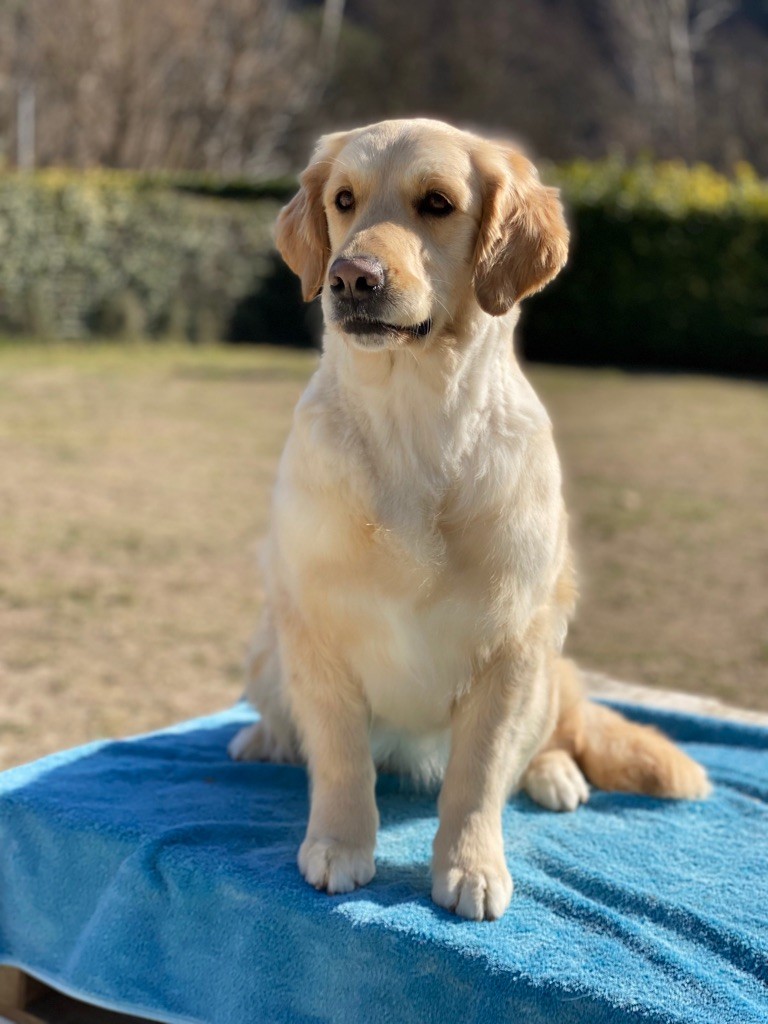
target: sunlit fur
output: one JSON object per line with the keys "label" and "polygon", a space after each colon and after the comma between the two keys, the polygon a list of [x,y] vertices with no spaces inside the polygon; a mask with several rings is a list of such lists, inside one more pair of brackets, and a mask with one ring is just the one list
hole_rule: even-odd
{"label": "sunlit fur", "polygon": [[[249,697],[262,713],[261,722],[234,738],[233,757],[307,761],[312,782],[311,814],[298,865],[309,883],[329,892],[345,892],[372,879],[378,817],[374,796],[375,766],[409,772],[426,781],[443,778],[433,861],[433,898],[466,918],[497,918],[508,906],[513,885],[504,858],[500,816],[511,789],[523,785],[534,799],[556,810],[573,809],[588,796],[587,783],[670,797],[701,797],[708,788],[704,772],[662,737],[583,700],[575,669],[559,657],[575,598],[558,461],[548,415],[520,370],[511,344],[520,299],[543,286],[566,260],[568,233],[556,191],[542,186],[531,164],[515,150],[429,120],[389,122],[322,138],[297,195],[278,217],[276,243],[310,299],[321,289],[326,326],[322,361],[298,405],[280,465],[264,562],[268,608],[253,650]],[[386,321],[401,326],[432,320],[426,338],[394,333],[346,336],[338,325],[327,270],[336,257],[375,256],[387,270]],[[418,211],[419,199],[436,189],[455,206],[449,217],[429,218]],[[333,201],[342,188],[355,194],[355,210],[342,214]]]}

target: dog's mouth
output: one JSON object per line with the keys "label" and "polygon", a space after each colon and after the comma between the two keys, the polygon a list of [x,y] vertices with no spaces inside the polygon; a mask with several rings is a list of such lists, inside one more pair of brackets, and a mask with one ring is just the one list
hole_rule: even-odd
{"label": "dog's mouth", "polygon": [[416,325],[398,325],[364,317],[356,316],[337,321],[338,326],[347,334],[356,335],[403,335],[421,339],[430,333],[433,321],[429,318]]}

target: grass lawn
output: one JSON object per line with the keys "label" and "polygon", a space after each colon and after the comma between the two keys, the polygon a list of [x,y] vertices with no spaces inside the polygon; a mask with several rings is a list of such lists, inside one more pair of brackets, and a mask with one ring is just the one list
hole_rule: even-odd
{"label": "grass lawn", "polygon": [[[139,732],[231,703],[240,694],[242,657],[262,601],[256,563],[258,540],[267,522],[269,490],[293,406],[314,364],[314,355],[266,349],[65,346],[0,348],[0,767],[94,738]],[[553,416],[565,470],[584,594],[568,647],[584,664],[625,679],[712,695],[768,710],[768,389],[762,384],[684,376],[639,375],[538,366],[529,373]]]}

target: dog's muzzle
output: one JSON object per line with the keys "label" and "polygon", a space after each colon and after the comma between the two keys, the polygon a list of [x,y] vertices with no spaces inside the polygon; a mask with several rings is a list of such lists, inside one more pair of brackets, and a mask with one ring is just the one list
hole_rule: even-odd
{"label": "dog's muzzle", "polygon": [[333,299],[333,322],[345,333],[358,336],[367,335],[391,335],[421,338],[429,334],[432,326],[431,318],[420,323],[403,325],[390,322],[387,316],[389,312],[386,293],[387,278],[385,269],[379,260],[374,257],[366,255],[352,258],[342,256],[333,261],[328,273],[329,288]]}

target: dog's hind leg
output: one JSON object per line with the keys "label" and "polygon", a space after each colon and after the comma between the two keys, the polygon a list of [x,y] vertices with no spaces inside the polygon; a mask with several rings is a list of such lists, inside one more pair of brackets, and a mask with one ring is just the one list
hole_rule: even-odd
{"label": "dog's hind leg", "polygon": [[548,741],[532,760],[523,776],[522,787],[533,801],[550,810],[557,811],[572,811],[589,799],[589,787],[574,755],[583,743],[584,715],[585,701],[577,669],[573,662],[558,658],[553,664],[553,671],[556,677],[553,692],[558,702],[558,713],[554,731]]}
{"label": "dog's hind leg", "polygon": [[615,711],[586,699],[576,666],[564,658],[555,663],[560,703],[557,724],[548,742],[532,760],[523,779],[523,788],[534,801],[551,810],[573,810],[588,798],[587,780],[597,788],[671,799],[703,799],[711,789],[705,770],[656,729],[631,722]]}
{"label": "dog's hind leg", "polygon": [[266,761],[277,763],[299,763],[302,759],[298,737],[283,695],[280,660],[276,634],[270,609],[267,608],[249,650],[246,665],[246,684],[245,693],[249,701],[261,714],[258,721],[240,730],[228,744],[228,753],[233,760]]}

